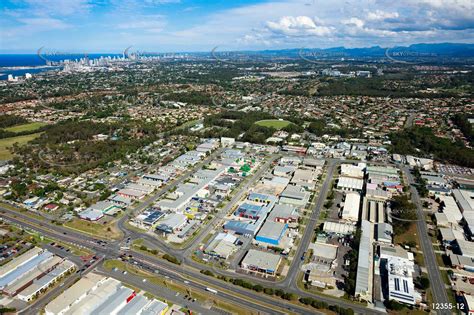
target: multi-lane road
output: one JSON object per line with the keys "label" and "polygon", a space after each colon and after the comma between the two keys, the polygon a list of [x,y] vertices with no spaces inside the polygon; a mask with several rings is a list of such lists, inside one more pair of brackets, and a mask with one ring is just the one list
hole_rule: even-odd
{"label": "multi-lane road", "polygon": [[[202,291],[204,287],[211,287],[219,291],[218,296],[253,310],[266,314],[283,314],[287,312],[299,314],[308,314],[308,308],[301,306],[287,303],[283,300],[263,295],[256,296],[255,292],[219,280],[202,274],[198,270],[182,266],[178,266],[161,259],[136,252],[129,252],[142,268],[155,270],[159,270],[160,274],[178,281],[195,290]],[[77,246],[87,247],[94,251],[104,259],[117,259],[123,251],[120,251],[118,242],[113,242],[103,246],[99,245],[94,238],[73,231],[71,232],[66,228],[55,226],[50,226],[50,224],[36,219],[29,220],[28,216],[5,208],[0,207],[4,219],[23,228],[38,232],[48,237],[70,243]]]}
{"label": "multi-lane road", "polygon": [[[218,214],[198,237],[185,247],[180,249],[173,248],[149,235],[128,230],[125,224],[126,216],[120,220],[118,225],[124,234],[133,238],[143,238],[150,242],[163,252],[169,253],[181,259],[182,265],[178,266],[153,256],[134,251],[127,251],[142,269],[159,270],[161,274],[176,281],[185,283],[190,288],[194,290],[203,290],[208,286],[218,290],[220,298],[262,313],[274,314],[291,312],[303,314],[308,313],[308,308],[299,305],[288,303],[280,299],[264,295],[258,295],[254,292],[199,273],[202,266],[188,257],[195,246],[200,243],[205,236],[221,218]],[[326,177],[320,188],[318,197],[312,211],[301,241],[284,280],[276,282],[240,274],[238,278],[245,278],[267,287],[280,288],[303,297],[312,297],[318,300],[348,308],[352,308],[355,312],[366,314],[379,314],[379,310],[369,309],[361,305],[334,297],[311,294],[299,288],[297,284],[297,279],[303,263],[300,258],[306,250],[312,239],[321,209],[325,201],[332,182],[334,172],[341,160],[328,160]],[[120,247],[121,241],[109,241],[106,246],[101,245],[92,237],[30,216],[26,213],[16,211],[1,207],[1,216],[13,223],[25,228],[42,233],[46,236],[93,250],[104,259],[117,259],[123,252]],[[440,275],[430,238],[422,236],[428,235],[420,200],[416,190],[412,187],[412,197],[417,206],[419,219],[417,226],[428,272],[432,285],[433,296],[436,303],[448,303],[445,287]],[[267,169],[278,156],[274,155],[264,163],[251,179],[246,182],[228,204],[223,208],[219,214],[226,214],[231,208]],[[134,211],[141,211],[154,202],[173,187],[183,181],[193,173],[191,169],[152,197],[136,207]],[[121,278],[126,277],[125,281],[145,290],[153,290],[152,284],[144,282],[137,283],[132,274],[127,277],[116,274]],[[28,311],[35,311],[57,292],[56,290],[49,293]],[[235,273],[223,270],[214,270],[217,274],[235,277]],[[207,163],[221,152],[217,151],[200,164]],[[403,169],[410,183],[414,183],[409,171]],[[197,311],[203,311],[192,302],[191,309],[194,305]],[[99,268],[104,273],[110,272]]]}

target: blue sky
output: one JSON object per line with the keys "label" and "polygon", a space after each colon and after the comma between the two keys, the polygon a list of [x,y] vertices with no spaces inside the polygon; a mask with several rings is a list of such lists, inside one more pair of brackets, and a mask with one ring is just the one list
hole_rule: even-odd
{"label": "blue sky", "polygon": [[224,0],[208,1],[174,0],[0,0],[0,53],[34,53],[39,47],[46,47],[51,50],[74,52],[120,52],[130,45],[136,50],[156,52],[193,51],[208,51],[219,45],[219,50],[268,49],[314,47],[324,48],[340,46],[357,47],[406,45],[414,43],[453,42],[474,43],[474,1],[468,0],[283,0],[264,1],[250,0]]}

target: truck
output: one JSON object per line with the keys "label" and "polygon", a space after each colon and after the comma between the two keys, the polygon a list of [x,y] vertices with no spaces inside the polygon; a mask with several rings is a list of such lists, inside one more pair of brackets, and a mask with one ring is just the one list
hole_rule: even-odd
{"label": "truck", "polygon": [[217,294],[218,293],[217,290],[207,287],[206,286],[206,291],[208,291],[212,293]]}

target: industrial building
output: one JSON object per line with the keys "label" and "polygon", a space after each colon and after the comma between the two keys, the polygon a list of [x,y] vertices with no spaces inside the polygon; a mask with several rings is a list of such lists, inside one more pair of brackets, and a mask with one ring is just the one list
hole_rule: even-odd
{"label": "industrial building", "polygon": [[154,299],[150,299],[146,297],[141,293],[137,294],[134,290],[122,285],[119,281],[93,273],[89,273],[60,295],[55,299],[45,306],[45,315],[51,315],[74,314],[78,313],[85,314],[152,314],[164,314],[168,308],[168,304],[162,302]]}
{"label": "industrial building", "polygon": [[313,256],[311,262],[307,266],[307,270],[309,270],[309,274],[307,280],[310,281],[311,285],[323,288],[330,286],[336,287],[336,278],[334,275],[334,269],[337,263],[336,261],[338,249],[337,245],[328,244],[317,241],[315,244],[311,244],[309,248],[313,250]]}
{"label": "industrial building", "polygon": [[40,291],[48,287],[68,272],[75,268],[74,264],[59,257],[46,250],[35,247],[26,252],[0,267],[0,291],[4,294],[13,297],[18,295],[18,298],[25,301],[29,301],[39,294]]}
{"label": "industrial building", "polygon": [[414,305],[421,301],[421,295],[415,290],[413,278],[414,271],[414,262],[409,255],[405,255],[404,251],[401,248],[397,251],[403,254],[403,256],[396,252],[391,253],[386,250],[381,250],[380,259],[380,264],[382,271],[381,273],[388,292],[385,294],[387,299],[399,301],[397,302]]}
{"label": "industrial building", "polygon": [[361,225],[362,234],[360,241],[356,281],[355,296],[362,300],[370,302],[372,301],[373,271],[373,226],[370,222],[366,220],[362,220]]}
{"label": "industrial building", "polygon": [[362,163],[358,165],[346,164],[341,164],[341,176],[346,177],[348,177],[362,179],[364,178],[364,174],[365,164]]}
{"label": "industrial building", "polygon": [[294,185],[288,185],[280,195],[280,203],[293,205],[297,207],[303,207],[309,202],[310,194],[308,191],[301,186]]}
{"label": "industrial building", "polygon": [[184,226],[187,222],[187,218],[186,215],[178,213],[170,213],[160,221],[158,221],[156,225],[156,229],[158,232],[171,233],[175,232],[184,227]]}
{"label": "industrial building", "polygon": [[50,271],[48,272],[40,278],[35,279],[31,284],[19,293],[18,293],[17,297],[21,300],[28,302],[32,301],[35,298],[44,290],[51,286],[68,273],[74,270],[75,266],[71,261],[63,260]]}
{"label": "industrial building", "polygon": [[99,201],[82,211],[78,214],[81,219],[92,221],[96,221],[100,219],[105,215],[115,215],[119,210],[120,212],[120,208],[113,203],[109,201]]}
{"label": "industrial building", "polygon": [[348,224],[349,223],[341,223],[335,222],[327,221],[323,223],[323,231],[329,234],[334,234],[343,236],[344,235],[349,235],[354,233],[356,229],[354,225],[352,223]]}
{"label": "industrial building", "polygon": [[152,207],[152,208],[145,211],[137,216],[133,219],[131,220],[131,224],[144,229],[153,228],[155,228],[159,220],[165,216],[165,213],[156,209]]}
{"label": "industrial building", "polygon": [[162,210],[166,210],[182,212],[186,204],[191,201],[192,198],[197,197],[205,198],[209,193],[209,184],[222,174],[225,171],[226,167],[221,165],[214,170],[209,170],[209,169],[197,171],[189,181],[189,182],[178,185],[176,190],[173,192],[168,194],[165,199],[160,200],[155,205]]}
{"label": "industrial building", "polygon": [[267,220],[262,226],[255,237],[256,241],[270,245],[279,246],[280,242],[284,235],[288,227],[287,223],[283,223]]}
{"label": "industrial building", "polygon": [[268,217],[267,220],[271,220],[276,222],[287,223],[295,223],[297,222],[299,218],[299,214],[297,210],[294,206],[286,204],[276,204],[273,208]]}
{"label": "industrial building", "polygon": [[224,259],[227,259],[231,254],[235,252],[237,248],[236,243],[238,239],[233,235],[226,233],[219,233],[209,244],[206,248],[205,253],[209,255]]}
{"label": "industrial building", "polygon": [[242,269],[249,271],[254,272],[270,275],[276,275],[279,266],[281,261],[281,256],[276,254],[250,249],[242,261],[241,264]]}
{"label": "industrial building", "polygon": [[346,193],[344,204],[342,211],[342,219],[345,220],[353,222],[357,222],[359,220],[360,200],[361,202],[360,194],[356,192]]}
{"label": "industrial building", "polygon": [[337,189],[339,190],[346,191],[358,191],[358,192],[362,191],[364,183],[364,179],[355,178],[351,177],[341,176],[338,181],[337,185]]}

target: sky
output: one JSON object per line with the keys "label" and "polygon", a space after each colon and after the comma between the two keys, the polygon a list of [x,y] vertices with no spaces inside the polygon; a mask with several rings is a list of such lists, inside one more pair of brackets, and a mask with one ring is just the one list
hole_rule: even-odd
{"label": "sky", "polygon": [[121,52],[130,45],[137,51],[160,52],[210,51],[217,46],[217,50],[251,50],[291,48],[368,47],[376,46],[387,47],[417,43],[453,42],[462,43],[474,43],[474,0],[280,0],[267,1],[249,0],[85,0],[0,0],[0,53],[35,53],[40,47],[63,52]]}

